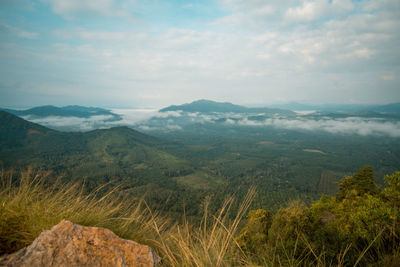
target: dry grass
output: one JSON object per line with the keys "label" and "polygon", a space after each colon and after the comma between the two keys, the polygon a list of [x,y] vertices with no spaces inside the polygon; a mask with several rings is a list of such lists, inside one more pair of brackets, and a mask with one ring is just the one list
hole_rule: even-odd
{"label": "dry grass", "polygon": [[50,228],[64,219],[83,225],[104,227],[111,230],[121,237],[150,245],[154,248],[168,266],[236,266],[241,263],[245,264],[246,260],[235,239],[240,221],[246,213],[255,194],[255,189],[250,190],[241,205],[234,220],[229,220],[229,214],[234,198],[227,199],[218,214],[208,214],[208,205],[205,205],[203,221],[200,226],[192,226],[186,221],[180,224],[174,222],[151,211],[142,200],[129,198],[121,196],[118,188],[104,191],[104,187],[100,187],[90,193],[86,194],[82,183],[64,184],[57,182],[51,185],[44,184],[49,174],[41,171],[26,170],[18,175],[16,181],[13,181],[13,174],[9,172],[1,172],[0,211],[0,254],[13,252],[29,244],[43,231]]}
{"label": "dry grass", "polygon": [[104,192],[104,186],[98,188],[90,194],[85,194],[85,187],[83,183],[76,183],[62,184],[58,182],[47,186],[45,182],[49,173],[38,171],[27,170],[20,174],[17,181],[13,181],[11,172],[2,172],[1,176],[0,207],[0,244],[1,253],[14,251],[31,243],[42,231],[50,228],[64,219],[83,225],[109,228],[117,234],[125,238],[146,242],[156,222],[162,230],[167,220],[149,213],[143,206],[143,201],[123,198],[119,193],[117,188]]}
{"label": "dry grass", "polygon": [[205,206],[205,211],[201,225],[197,227],[193,227],[187,222],[177,225],[164,236],[159,231],[159,242],[158,247],[161,248],[161,254],[164,255],[168,263],[174,266],[233,266],[246,263],[245,257],[235,239],[240,221],[241,221],[250,205],[255,193],[255,189],[250,189],[247,195],[239,208],[233,221],[228,220],[228,215],[232,204],[234,200],[233,198],[228,198],[223,205],[217,215],[208,215],[208,201]]}

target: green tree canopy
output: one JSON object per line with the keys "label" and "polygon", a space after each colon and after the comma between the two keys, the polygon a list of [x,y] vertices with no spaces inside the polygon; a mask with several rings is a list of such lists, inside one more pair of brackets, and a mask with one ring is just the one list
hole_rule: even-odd
{"label": "green tree canopy", "polygon": [[348,176],[342,179],[339,183],[339,191],[337,195],[337,199],[339,200],[353,196],[361,196],[365,194],[375,195],[378,191],[378,187],[376,183],[375,184],[374,174],[373,170],[371,166],[366,166],[362,168],[356,173],[352,176]]}

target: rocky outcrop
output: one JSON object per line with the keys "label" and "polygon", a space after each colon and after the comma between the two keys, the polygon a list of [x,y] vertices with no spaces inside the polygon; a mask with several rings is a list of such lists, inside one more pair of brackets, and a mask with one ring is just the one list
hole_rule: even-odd
{"label": "rocky outcrop", "polygon": [[36,238],[32,244],[24,248],[13,254],[5,256],[0,259],[0,266],[16,266],[20,267],[41,266],[73,267],[78,266],[145,266],[156,266],[161,260],[149,246],[142,245],[133,241],[121,239],[111,231],[105,228],[93,227],[87,227],[71,223],[72,222],[64,220],[49,230],[43,232]]}

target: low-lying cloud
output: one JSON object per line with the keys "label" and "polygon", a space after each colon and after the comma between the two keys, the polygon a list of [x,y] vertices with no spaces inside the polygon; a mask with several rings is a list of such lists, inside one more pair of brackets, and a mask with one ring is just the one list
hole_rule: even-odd
{"label": "low-lying cloud", "polygon": [[95,115],[97,116],[92,116],[88,118],[71,117],[51,116],[40,118],[33,118],[29,116],[24,116],[23,118],[29,121],[54,129],[58,130],[75,131],[88,131],[96,129],[102,129],[110,127],[110,120],[114,118],[112,115]]}
{"label": "low-lying cloud", "polygon": [[157,110],[153,109],[114,109],[110,111],[115,114],[122,116],[122,120],[114,122],[113,121],[114,124],[123,125],[130,126],[128,125],[133,125],[138,122],[147,120],[152,117],[156,116],[160,113]]}
{"label": "low-lying cloud", "polygon": [[23,117],[32,122],[40,124],[47,127],[59,130],[76,131],[85,131],[108,128],[118,126],[123,126],[134,127],[144,131],[179,131],[192,124],[215,124],[224,125],[227,127],[243,126],[252,127],[272,127],[278,129],[309,131],[321,131],[336,134],[353,134],[363,136],[381,136],[400,137],[400,121],[374,118],[349,117],[345,118],[336,118],[328,117],[314,118],[305,116],[289,117],[285,117],[279,116],[262,118],[263,114],[254,114],[262,117],[252,117],[248,114],[230,113],[214,113],[210,114],[178,112],[174,111],[161,113],[156,110],[145,109],[135,110],[123,110],[113,110],[113,112],[121,116],[122,120],[112,120],[114,116],[108,115],[93,116],[89,118],[65,117],[52,117],[37,118]]}
{"label": "low-lying cloud", "polygon": [[372,135],[382,135],[394,137],[400,137],[400,122],[385,121],[374,119],[353,118],[339,119],[322,119],[318,120],[314,119],[288,119],[280,118],[276,119],[272,118],[264,121],[255,121],[245,118],[236,122],[232,120],[226,123],[235,123],[241,126],[270,126],[281,129],[315,131],[323,131],[335,134],[355,134],[363,136]]}

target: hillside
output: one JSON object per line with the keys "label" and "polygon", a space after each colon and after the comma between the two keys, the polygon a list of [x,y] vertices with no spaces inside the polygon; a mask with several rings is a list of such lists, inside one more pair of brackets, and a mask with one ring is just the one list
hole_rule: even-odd
{"label": "hillside", "polygon": [[372,111],[386,113],[391,113],[400,114],[400,103],[392,103],[394,104],[390,104],[377,106],[375,108],[371,109]]}
{"label": "hillside", "polygon": [[52,130],[34,123],[29,122],[7,112],[0,110],[0,145],[1,149],[8,148],[13,148],[17,146],[21,146],[23,144],[28,140],[47,133],[52,132]]}
{"label": "hillside", "polygon": [[[29,122],[9,113],[0,111],[0,122],[2,126],[0,130],[1,141],[0,146],[0,162],[7,167],[31,164],[35,167],[43,167],[60,171],[66,171],[77,178],[86,176],[98,179],[111,174],[120,176],[127,173],[143,172],[144,171],[156,174],[162,173],[162,168],[168,169],[183,168],[184,162],[162,149],[169,144],[161,140],[126,127],[118,127],[102,130],[96,130],[84,133],[74,133],[60,132]],[[158,166],[150,169],[147,168],[154,165]]]}

